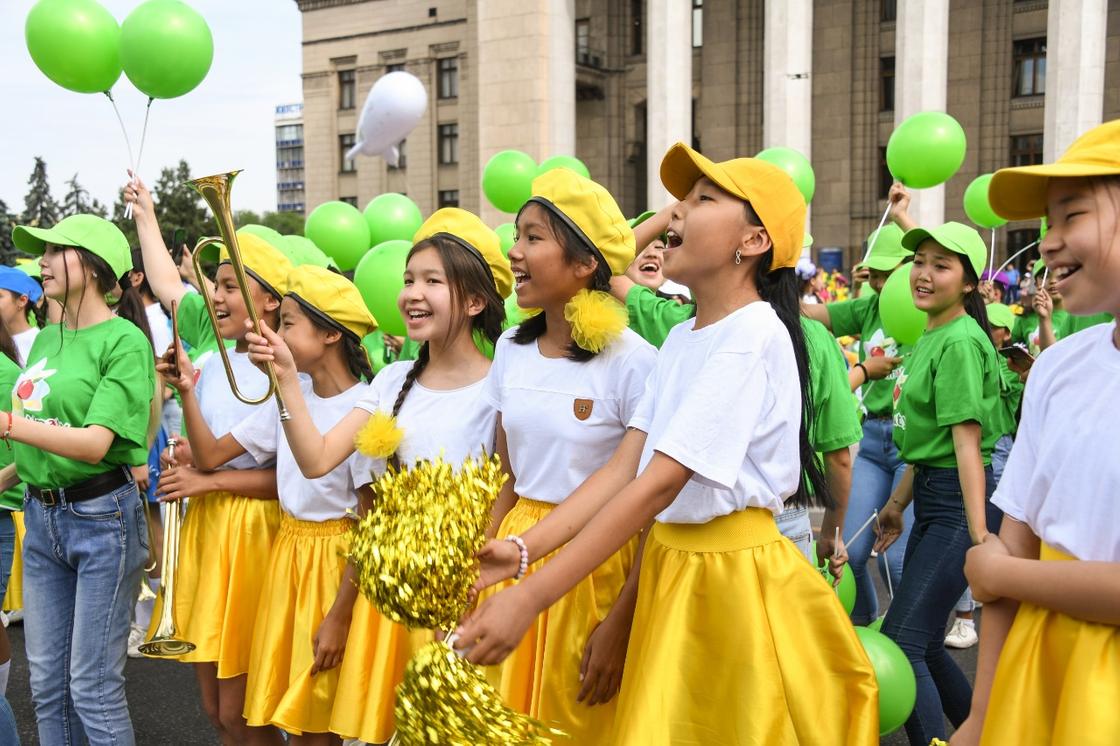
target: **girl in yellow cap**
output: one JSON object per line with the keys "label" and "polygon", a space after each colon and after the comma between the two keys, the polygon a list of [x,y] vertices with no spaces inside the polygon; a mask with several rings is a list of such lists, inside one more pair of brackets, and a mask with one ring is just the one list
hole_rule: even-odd
{"label": "girl in yellow cap", "polygon": [[[193,497],[181,528],[179,566],[176,579],[174,616],[181,636],[197,647],[177,660],[194,665],[204,711],[221,739],[250,743],[269,742],[273,734],[248,728],[242,715],[253,630],[267,563],[280,521],[280,508],[277,502],[274,458],[259,460],[252,454],[243,454],[209,473],[195,467],[190,443],[182,439],[174,452],[175,462],[163,471],[158,488],[162,501],[171,502]],[[212,326],[201,294],[188,291],[161,235],[150,193],[138,179],[125,186],[124,199],[132,203],[147,283],[164,309],[177,308],[179,333],[189,346],[198,378],[194,390],[203,417],[214,433],[221,437],[255,410],[235,397],[217,351],[218,343],[234,342],[227,355],[239,387],[246,396],[257,399],[267,390],[268,379],[248,360],[245,323],[248,315],[232,266],[223,255],[213,283],[203,281],[204,291],[211,292],[218,322],[217,331]],[[264,324],[277,329],[281,301],[292,266],[285,256],[258,237],[239,233],[239,244],[247,270],[250,295]]]}
{"label": "girl in yellow cap", "polygon": [[663,272],[693,290],[697,316],[670,331],[623,443],[609,462],[523,540],[533,556],[570,541],[553,559],[519,584],[492,597],[458,630],[469,660],[488,664],[504,657],[536,617],[650,523],[612,743],[654,745],[688,743],[873,744],[878,737],[876,685],[871,667],[837,598],[793,545],[781,537],[774,521],[788,497],[805,497],[810,482],[819,501],[829,495],[808,440],[803,407],[809,410],[807,361],[798,308],[798,283],[793,270],[801,250],[805,203],[790,179],[774,166],[752,158],[715,163],[678,143],[662,161],[662,181],[679,201],[671,219]]}
{"label": "girl in yellow cap", "polygon": [[[265,572],[250,654],[244,713],[249,726],[275,725],[292,734],[294,744],[330,743],[329,722],[356,591],[345,562],[347,533],[359,504],[358,486],[369,481],[370,460],[357,453],[316,480],[303,479],[288,446],[275,403],[264,403],[228,433],[215,438],[200,410],[193,383],[193,368],[181,361],[180,375],[171,382],[182,394],[187,431],[193,444],[195,465],[210,470],[247,452],[261,461],[275,459],[282,520]],[[361,380],[373,377],[360,340],[377,326],[354,286],[341,275],[320,267],[305,265],[291,271],[281,309],[281,332],[300,371],[308,375],[298,383],[316,426],[329,428],[349,412],[366,389]],[[168,376],[170,367],[161,363],[160,370]]]}
{"label": "girl in yellow cap", "polygon": [[[451,465],[494,451],[496,411],[483,399],[483,383],[491,363],[477,348],[474,337],[479,334],[493,344],[500,336],[504,314],[503,297],[512,290],[512,276],[497,235],[473,214],[457,208],[443,208],[428,218],[416,233],[414,245],[408,255],[398,307],[406,322],[409,338],[421,344],[418,360],[392,363],[379,372],[352,410],[322,435],[300,400],[290,352],[279,335],[251,336],[253,359],[276,364],[283,393],[291,403],[292,420],[285,424],[285,434],[305,478],[316,478],[351,456],[357,443],[361,450],[377,456],[371,473],[365,475],[364,485],[382,475],[390,462],[400,470],[422,459],[444,458]],[[350,635],[339,676],[339,688],[329,726],[334,733],[368,743],[386,742],[393,733],[395,691],[416,639],[402,627],[383,618],[363,596],[356,601]]]}
{"label": "girl in yellow cap", "polygon": [[[1120,327],[1113,323],[1078,332],[1046,350],[1030,368],[1017,438],[993,501],[1006,513],[998,536],[990,535],[968,553],[965,569],[975,597],[985,604],[971,714],[954,736],[953,744],[1112,744],[1120,727],[1120,581],[1120,438],[1115,422],[1115,402],[1120,400]],[[1000,170],[992,180],[989,197],[995,212],[1011,220],[1046,216],[1049,229],[1039,248],[1071,314],[1120,313],[1120,123],[1117,119],[1083,134],[1054,164]]]}

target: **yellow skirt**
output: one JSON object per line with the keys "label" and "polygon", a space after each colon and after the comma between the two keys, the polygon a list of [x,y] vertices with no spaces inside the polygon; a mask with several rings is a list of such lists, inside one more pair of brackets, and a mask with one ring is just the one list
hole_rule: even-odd
{"label": "yellow skirt", "polygon": [[[637,543],[636,537],[538,617],[519,645],[501,665],[489,671],[488,675],[510,707],[560,729],[571,736],[571,742],[583,746],[607,743],[615,717],[617,698],[604,705],[588,706],[576,701],[581,686],[580,668],[586,644],[592,631],[607,615],[621,591],[635,558]],[[521,498],[501,523],[497,536],[522,535],[554,509],[552,504]],[[530,574],[540,568],[552,554],[530,565]],[[487,597],[512,583],[506,582],[482,594]]]}
{"label": "yellow skirt", "polygon": [[[1002,649],[993,682],[981,745],[1071,744],[1094,746],[1117,743],[1120,731],[1120,627],[1081,621],[1067,615],[1022,602]],[[1044,561],[1073,561],[1077,559],[1043,544],[1039,558]]]}
{"label": "yellow skirt", "polygon": [[879,744],[878,691],[873,669],[840,602],[791,542],[782,537],[769,510],[749,509],[702,524],[654,524],[642,560],[638,597],[620,695],[614,743],[630,746],[737,746],[741,744],[794,745]]}
{"label": "yellow skirt", "polygon": [[344,519],[316,522],[301,521],[282,513],[280,529],[272,549],[253,636],[246,690],[244,716],[250,726],[275,725],[294,735],[328,732],[339,675],[339,667],[310,676],[314,658],[314,638],[321,623],[335,601],[342,581],[352,520]]}
{"label": "yellow skirt", "polygon": [[435,637],[431,631],[419,630],[412,632],[382,615],[360,594],[355,603],[344,658],[339,670],[338,690],[330,720],[330,731],[347,739],[355,739],[372,745],[389,741],[395,729],[394,712],[397,685],[402,681],[407,664],[415,650]]}
{"label": "yellow skirt", "polygon": [[[191,499],[181,528],[179,564],[175,588],[174,613],[180,636],[196,645],[195,650],[177,659],[187,663],[216,663],[218,679],[232,678],[248,673],[254,626],[273,542],[280,525],[279,501],[250,498],[225,492],[215,492]],[[152,617],[149,639],[159,619],[161,604],[157,601]]]}
{"label": "yellow skirt", "polygon": [[24,515],[22,511],[13,511],[11,515],[15,529],[15,541],[12,565],[6,592],[2,604],[3,611],[8,612],[22,609],[22,544],[26,531],[24,521]]}

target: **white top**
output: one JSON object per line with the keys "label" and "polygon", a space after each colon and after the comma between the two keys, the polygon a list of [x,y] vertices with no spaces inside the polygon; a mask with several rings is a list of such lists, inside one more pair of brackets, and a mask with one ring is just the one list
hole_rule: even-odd
{"label": "white top", "polygon": [[[277,409],[273,399],[256,406],[244,404],[234,396],[226,376],[220,355],[216,353],[209,356],[201,368],[195,391],[203,417],[215,438],[220,438],[231,431],[235,426],[250,417],[260,408]],[[241,392],[249,398],[260,398],[268,388],[268,377],[250,361],[247,354],[229,349],[227,353]],[[245,453],[228,462],[220,468],[246,469],[264,468],[272,465],[275,460],[271,455],[260,461],[250,453]]]}
{"label": "white top", "polygon": [[144,306],[151,333],[153,346],[156,357],[162,356],[170,346],[172,339],[170,319],[164,313],[158,302]]}
{"label": "white top", "polygon": [[1086,561],[1120,562],[1120,432],[1116,425],[1116,402],[1120,401],[1120,353],[1111,340],[1115,324],[1100,324],[1066,338],[1044,351],[1032,367],[1025,390],[1018,434],[992,501],[1008,515],[1024,523],[1046,544]]}
{"label": "white top", "polygon": [[[433,390],[415,381],[398,413],[397,424],[405,433],[397,454],[402,466],[409,466],[421,459],[434,459],[440,456],[448,463],[457,466],[470,457],[481,457],[494,453],[496,418],[497,412],[483,397],[485,378],[471,385],[451,390]],[[400,361],[387,366],[379,372],[355,406],[371,413],[378,411],[390,413],[408,373],[413,366],[413,361]],[[375,466],[380,474],[384,469],[383,459]]]}
{"label": "white top", "polygon": [[501,413],[513,474],[516,495],[557,505],[609,459],[625,433],[626,424],[635,411],[656,358],[655,349],[628,328],[621,337],[586,363],[542,356],[535,342],[523,345],[512,342],[513,328],[503,334],[496,345],[494,361],[485,385],[485,396],[490,406]]}
{"label": "white top", "polygon": [[[277,484],[281,508],[295,519],[318,522],[347,517],[358,505],[357,488],[372,482],[373,459],[356,452],[323,477],[311,480],[303,476],[289,446],[274,401],[259,406],[250,418],[236,425],[230,434],[258,460],[276,457]],[[343,393],[325,399],[315,394],[310,380],[301,380],[301,390],[313,422],[320,432],[327,432],[355,407],[357,401],[367,390],[366,384],[358,383]]]}
{"label": "white top", "polygon": [[12,336],[18,352],[20,367],[25,367],[27,363],[27,357],[30,351],[34,341],[40,332],[39,328],[33,326],[28,329]]}
{"label": "white top", "polygon": [[801,397],[797,367],[790,335],[768,303],[759,301],[747,305],[714,324],[694,332],[695,317],[673,327],[661,349],[638,411],[628,424],[648,434],[640,464],[643,470],[657,450],[695,472],[669,507],[656,517],[662,523],[701,523],[751,507],[767,508],[777,515],[783,511],[784,501],[796,492],[800,478],[799,433],[801,417]]}

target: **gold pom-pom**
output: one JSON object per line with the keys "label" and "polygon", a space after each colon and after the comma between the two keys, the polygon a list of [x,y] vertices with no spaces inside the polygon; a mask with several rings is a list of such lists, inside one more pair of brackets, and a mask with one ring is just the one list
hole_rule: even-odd
{"label": "gold pom-pom", "polygon": [[374,458],[387,459],[395,453],[403,438],[404,433],[397,425],[396,417],[382,411],[378,411],[371,415],[367,422],[359,431],[355,437],[355,446],[358,452]]}
{"label": "gold pom-pom", "polygon": [[485,543],[490,511],[506,479],[498,456],[467,460],[458,469],[440,459],[419,462],[400,472],[391,467],[372,485],[375,495],[374,507],[353,527],[349,555],[357,571],[359,589],[384,616],[412,628],[452,630],[469,606],[469,590],[476,577],[475,555]]}
{"label": "gold pom-pom", "polygon": [[578,346],[593,353],[598,353],[611,343],[619,338],[628,324],[628,315],[625,307],[609,294],[602,291],[590,291],[585,289],[580,291],[566,304],[564,312],[565,318],[572,327],[572,337]]}
{"label": "gold pom-pom", "polygon": [[397,690],[395,717],[397,729],[396,742],[404,746],[439,744],[450,746],[475,746],[479,744],[506,744],[531,745],[551,743],[550,735],[563,736],[562,732],[545,726],[536,720],[512,710],[503,703],[499,694],[487,680],[481,668],[466,662],[445,641],[430,642],[418,651],[408,665],[403,679]]}

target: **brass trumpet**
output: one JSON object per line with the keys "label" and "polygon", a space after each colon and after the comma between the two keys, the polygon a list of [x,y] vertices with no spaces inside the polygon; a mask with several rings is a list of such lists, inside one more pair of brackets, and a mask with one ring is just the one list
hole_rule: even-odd
{"label": "brass trumpet", "polygon": [[[248,279],[240,253],[232,214],[230,196],[232,183],[241,170],[199,178],[187,182],[206,202],[214,214],[218,225],[220,237],[201,238],[194,248],[192,259],[197,278],[204,277],[201,265],[202,250],[213,244],[224,244],[227,249],[236,280],[246,306],[247,313],[255,329],[260,330],[260,320],[249,290]],[[258,405],[275,395],[281,421],[289,421],[290,415],[283,400],[272,363],[265,367],[270,387],[262,397],[255,399],[245,396],[238,387],[224,344],[219,344],[218,349],[232,392],[238,400],[249,405]],[[216,336],[220,339],[214,303],[209,293],[202,292],[209,317]]]}

